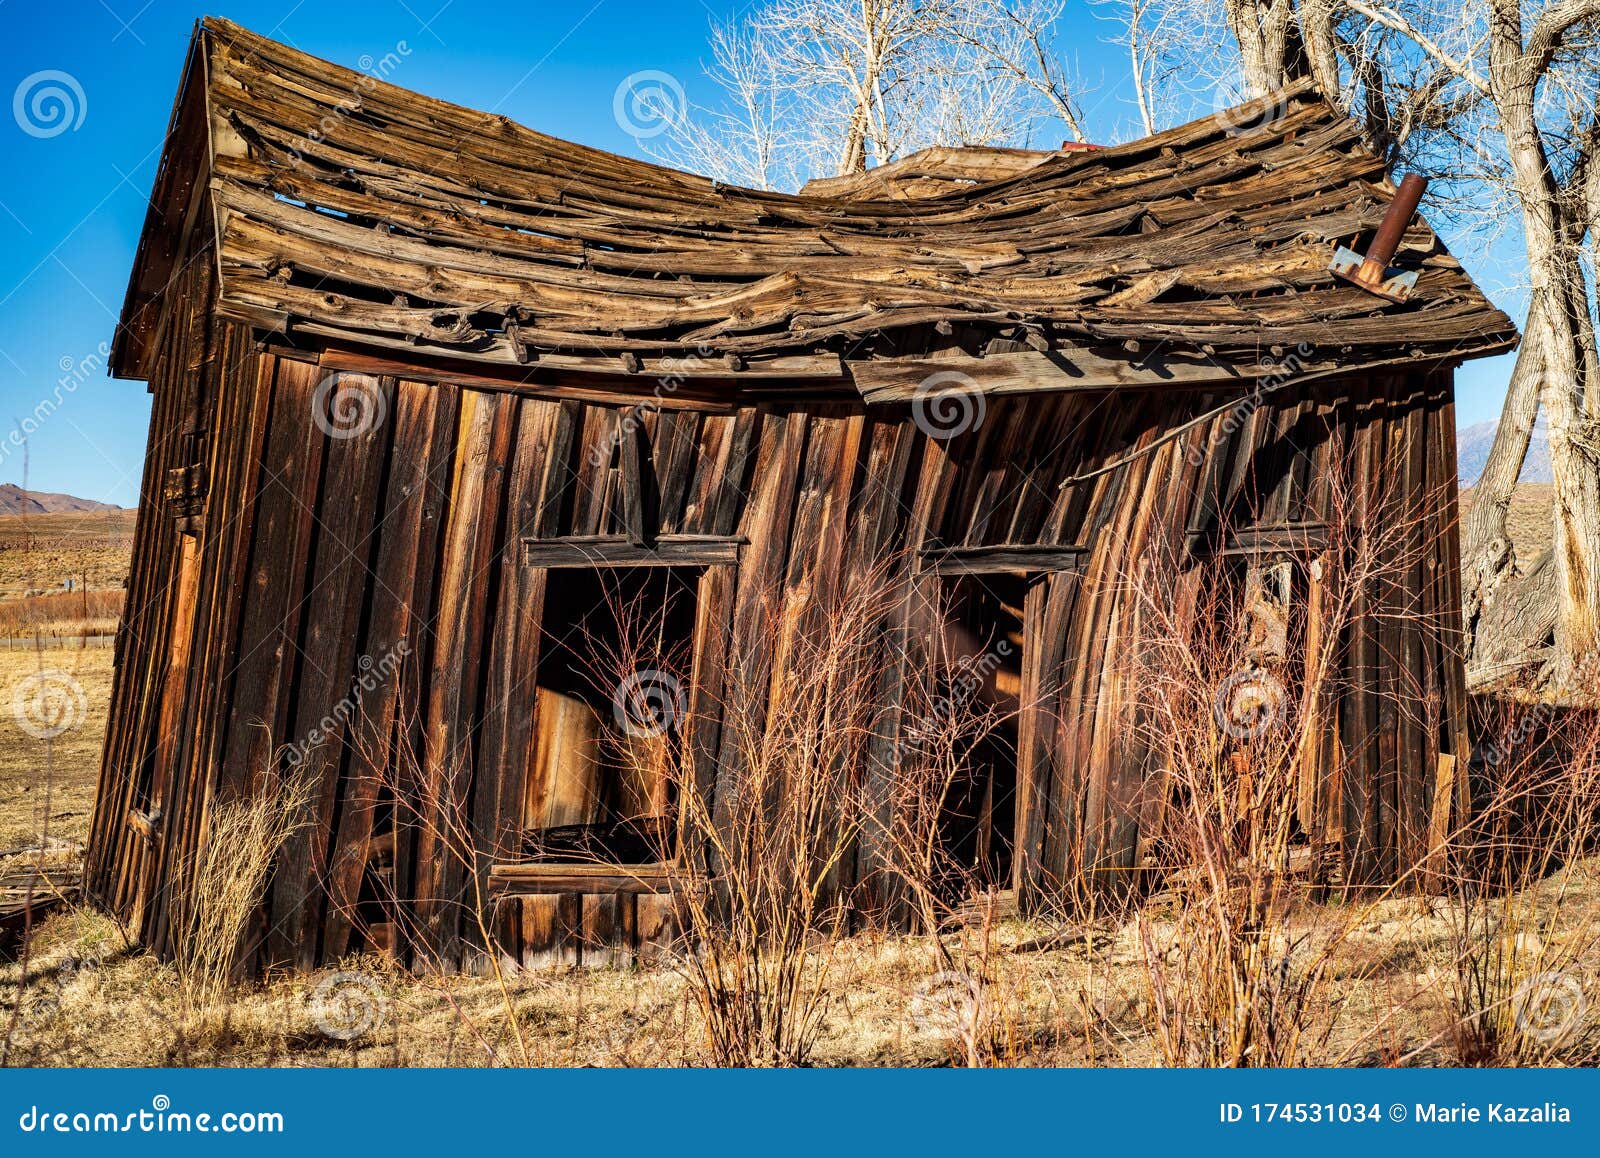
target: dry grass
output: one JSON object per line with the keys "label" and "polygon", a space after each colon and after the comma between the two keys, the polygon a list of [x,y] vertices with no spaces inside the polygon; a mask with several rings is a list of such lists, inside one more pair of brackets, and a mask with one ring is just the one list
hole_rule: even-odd
{"label": "dry grass", "polygon": [[0,639],[24,640],[39,636],[51,641],[89,635],[111,635],[115,633],[124,602],[124,591],[114,590],[59,592],[0,601]]}
{"label": "dry grass", "polygon": [[0,601],[60,591],[68,578],[92,591],[121,588],[128,571],[136,513],[132,510],[24,516],[0,516]]}
{"label": "dry grass", "polygon": [[[0,516],[0,641],[0,756],[0,856],[35,843],[47,826],[53,838],[80,843],[87,835],[110,696],[112,650],[98,640],[81,641],[81,635],[112,633],[121,607],[136,514],[133,510],[32,516]],[[53,740],[50,803],[46,814],[44,743],[22,729],[13,708],[16,694],[28,695],[45,681],[58,706],[82,713],[73,726]],[[60,589],[69,578],[81,589],[69,594]]]}
{"label": "dry grass", "polygon": [[220,804],[207,819],[207,840],[189,871],[185,874],[187,919],[174,962],[186,1021],[213,1013],[228,991],[244,932],[262,902],[272,863],[291,835],[305,823],[306,810],[313,796],[313,783],[304,777],[290,777],[245,800]]}
{"label": "dry grass", "polygon": [[[110,697],[112,648],[97,646],[82,648],[75,645],[0,649],[0,855],[35,844],[47,821],[52,838],[81,842],[87,836]],[[58,684],[72,697],[72,680],[81,689],[84,714],[79,723],[53,740],[54,773],[47,815],[45,806],[44,743],[23,730],[11,708],[19,689],[24,696],[38,679],[40,670],[62,673],[66,680],[51,675],[52,687]]]}
{"label": "dry grass", "polygon": [[[186,1028],[173,970],[125,947],[114,924],[90,913],[66,913],[47,922],[39,934],[13,1059],[19,1065],[507,1065],[521,1062],[494,979],[414,977],[395,973],[374,958],[354,958],[342,967],[370,978],[382,1001],[369,1028],[349,1041],[331,1036],[319,1026],[318,989],[335,971],[240,990],[212,1018]],[[1315,1065],[1456,1064],[1450,1041],[1451,919],[1443,906],[1416,898],[1393,898],[1373,905],[1352,922],[1349,909],[1310,903],[1298,906],[1288,933],[1296,937],[1333,923],[1349,928],[1329,967],[1330,985],[1315,1013],[1338,1024],[1303,1060]],[[1058,948],[1038,949],[1054,930],[1045,924],[1007,919],[996,925],[989,1000],[1013,1047],[1000,1059],[1022,1065],[1154,1065],[1163,1063],[1162,1043],[1149,1032],[1145,949],[1133,919]],[[575,970],[513,975],[507,983],[532,1065],[711,1065],[704,1030],[682,974],[665,967],[635,970]],[[841,940],[809,1061],[822,1066],[944,1066],[952,1060],[949,1026],[927,1012],[931,961],[920,938],[862,935]],[[1600,965],[1584,923],[1600,918],[1600,861],[1589,861],[1573,874],[1563,919],[1546,930],[1553,951],[1588,942],[1573,968],[1590,979]],[[1594,1058],[1600,1050],[1600,1025],[1592,1015],[1578,1025],[1565,1056]],[[16,966],[0,966],[0,1013],[16,999]],[[1152,922],[1177,916],[1166,897],[1146,910]]]}

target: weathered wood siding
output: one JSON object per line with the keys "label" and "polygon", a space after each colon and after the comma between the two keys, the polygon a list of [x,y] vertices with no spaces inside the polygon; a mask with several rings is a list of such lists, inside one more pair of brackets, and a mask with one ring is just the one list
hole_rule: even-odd
{"label": "weathered wood siding", "polygon": [[[645,517],[656,534],[741,537],[737,565],[712,568],[701,589],[689,744],[708,783],[739,775],[710,706],[731,700],[760,713],[770,665],[782,657],[766,618],[774,596],[813,600],[874,561],[927,547],[1063,546],[1028,589],[1016,840],[1019,884],[1035,900],[1083,869],[1116,872],[1139,866],[1152,825],[1149,758],[1130,747],[1125,718],[1138,613],[1125,576],[1171,559],[1178,591],[1198,592],[1209,564],[1191,548],[1226,529],[1315,523],[1336,480],[1365,520],[1417,519],[1417,565],[1369,595],[1372,616],[1338,646],[1347,683],[1302,771],[1302,820],[1308,831],[1339,835],[1347,881],[1387,880],[1425,856],[1438,754],[1460,753],[1463,710],[1456,585],[1453,408],[1449,375],[1398,372],[1280,392],[1252,413],[1212,419],[1099,477],[1063,488],[1062,481],[1113,461],[1221,400],[1198,392],[1067,393],[991,398],[976,429],[946,441],[927,437],[904,407],[764,403],[726,412],[647,410],[349,373],[334,381],[318,365],[255,352],[242,329],[207,321],[207,264],[197,263],[175,300],[198,304],[167,331],[156,376],[150,448],[91,851],[89,889],[167,953],[184,918],[184,872],[204,836],[206,809],[265,784],[285,745],[303,745],[318,782],[314,821],[300,829],[276,864],[250,964],[310,967],[367,944],[457,964],[476,939],[472,874],[437,834],[457,817],[486,861],[514,856],[533,725],[531,700],[547,571],[523,562],[522,539],[628,534]],[[658,896],[576,894],[503,900],[492,921],[508,952],[525,960],[624,960],[669,918]],[[204,516],[181,530],[161,484],[195,444],[189,428],[203,432]],[[904,621],[886,632],[882,719],[892,733],[906,642],[928,626]],[[851,870],[869,908],[895,917],[871,838]],[[637,451],[654,481],[647,496],[630,495],[625,457]],[[441,823],[396,826],[395,790]],[[402,900],[400,913],[373,904],[374,881]]]}

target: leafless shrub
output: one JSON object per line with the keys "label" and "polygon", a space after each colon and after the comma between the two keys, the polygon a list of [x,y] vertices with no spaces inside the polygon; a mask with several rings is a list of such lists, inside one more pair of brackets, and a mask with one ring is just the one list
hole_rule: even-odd
{"label": "leafless shrub", "polygon": [[768,677],[755,640],[735,641],[730,654],[730,687],[722,714],[722,774],[716,799],[697,774],[692,752],[673,764],[681,849],[669,864],[686,945],[675,961],[701,1017],[711,1058],[720,1065],[802,1065],[812,1052],[828,1006],[838,940],[847,930],[850,898],[840,879],[855,854],[864,814],[860,775],[878,677],[876,638],[884,609],[878,582],[854,580],[826,607],[797,603],[769,608],[771,629],[779,644]]}
{"label": "leafless shrub", "polygon": [[233,978],[243,935],[261,905],[273,861],[288,839],[305,824],[314,787],[308,778],[293,773],[261,786],[247,798],[220,803],[212,810],[200,847],[186,876],[185,920],[176,942],[174,961],[186,1018],[201,1015],[219,1005]]}
{"label": "leafless shrub", "polygon": [[[1154,559],[1129,579],[1144,623],[1138,655],[1135,735],[1164,774],[1153,781],[1164,825],[1148,852],[1165,892],[1137,918],[1147,983],[1146,1020],[1163,1060],[1172,1065],[1279,1066],[1302,1064],[1333,1030],[1328,994],[1331,958],[1360,917],[1354,910],[1337,920],[1304,920],[1305,889],[1298,880],[1320,855],[1316,833],[1301,832],[1302,764],[1337,721],[1329,709],[1340,693],[1340,649],[1333,643],[1365,613],[1370,594],[1415,563],[1419,537],[1403,517],[1363,528],[1339,488],[1333,490],[1329,548],[1309,565],[1268,557],[1247,557],[1235,574],[1219,559],[1210,574],[1187,572]],[[1389,693],[1397,713],[1411,711],[1412,688]],[[1311,613],[1303,584],[1324,578]],[[1323,569],[1334,558],[1341,562],[1336,577]]]}
{"label": "leafless shrub", "polygon": [[1580,888],[1583,857],[1593,852],[1600,837],[1600,722],[1593,712],[1503,701],[1481,705],[1479,751],[1484,754],[1490,796],[1459,840],[1461,853],[1441,910],[1449,955],[1441,985],[1447,1018],[1444,1040],[1456,1065],[1593,1064],[1596,1043],[1585,1033],[1593,993],[1594,954],[1600,942],[1594,902]]}

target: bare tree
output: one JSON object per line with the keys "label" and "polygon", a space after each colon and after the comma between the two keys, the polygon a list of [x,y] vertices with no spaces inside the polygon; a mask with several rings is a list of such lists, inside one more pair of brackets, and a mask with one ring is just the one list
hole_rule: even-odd
{"label": "bare tree", "polygon": [[1059,121],[1076,140],[1084,138],[1069,76],[1054,47],[1054,29],[1065,0],[772,0],[734,23],[712,26],[708,75],[723,92],[719,105],[693,108],[647,146],[659,159],[732,182],[761,188],[795,188],[810,178],[857,173],[932,145],[1027,145],[1044,125]]}
{"label": "bare tree", "polygon": [[[1474,634],[1473,674],[1480,685],[1494,682],[1521,667],[1517,655],[1544,660],[1536,679],[1558,691],[1569,690],[1577,663],[1600,643],[1600,403],[1591,282],[1584,268],[1584,250],[1594,231],[1593,175],[1600,124],[1600,0],[1477,0],[1465,7],[1434,8],[1418,0],[1389,4],[1345,0],[1353,10],[1399,35],[1483,107],[1495,147],[1472,149],[1484,185],[1502,190],[1517,208],[1527,259],[1529,307],[1524,339],[1508,388],[1506,405],[1465,531],[1466,609]],[[1555,494],[1553,555],[1548,566],[1530,570],[1548,583],[1548,591],[1520,593],[1517,617],[1493,616],[1494,601],[1511,597],[1519,575],[1506,515],[1539,409],[1547,420]]]}
{"label": "bare tree", "polygon": [[[1389,160],[1435,176],[1430,207],[1488,242],[1512,222],[1520,227],[1527,260],[1528,318],[1500,424],[1464,533],[1464,600],[1472,646],[1470,676],[1480,688],[1506,678],[1526,678],[1561,691],[1571,683],[1575,662],[1600,643],[1600,401],[1594,326],[1593,264],[1600,184],[1600,0],[1349,0],[1121,0],[1136,51],[1161,63],[1167,83],[1222,84],[1230,73],[1242,79],[1241,97],[1262,95],[1290,81],[1310,75],[1325,94],[1362,122],[1373,145]],[[1553,558],[1520,569],[1506,520],[1509,504],[1541,407],[1548,423],[1556,496]],[[1209,38],[1182,31],[1199,25],[1225,26],[1238,56],[1215,53]]]}
{"label": "bare tree", "polygon": [[1407,46],[1402,38],[1342,0],[1101,0],[1102,5],[1120,10],[1121,42],[1129,48],[1140,111],[1148,131],[1198,114],[1208,102],[1215,110],[1268,94],[1294,81],[1310,78],[1327,98],[1362,122],[1373,145],[1391,162],[1436,149],[1440,136],[1451,137],[1468,110],[1453,98],[1450,71]]}

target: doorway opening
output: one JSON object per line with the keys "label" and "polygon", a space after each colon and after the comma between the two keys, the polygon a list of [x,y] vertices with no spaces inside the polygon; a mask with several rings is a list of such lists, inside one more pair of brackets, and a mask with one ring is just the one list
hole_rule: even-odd
{"label": "doorway opening", "polygon": [[951,713],[958,769],[945,796],[940,815],[940,839],[948,892],[1011,887],[1016,823],[1016,793],[1018,778],[1018,730],[1022,705],[1023,616],[1028,584],[1025,574],[998,573],[947,578],[941,603],[944,628],[937,694]]}

